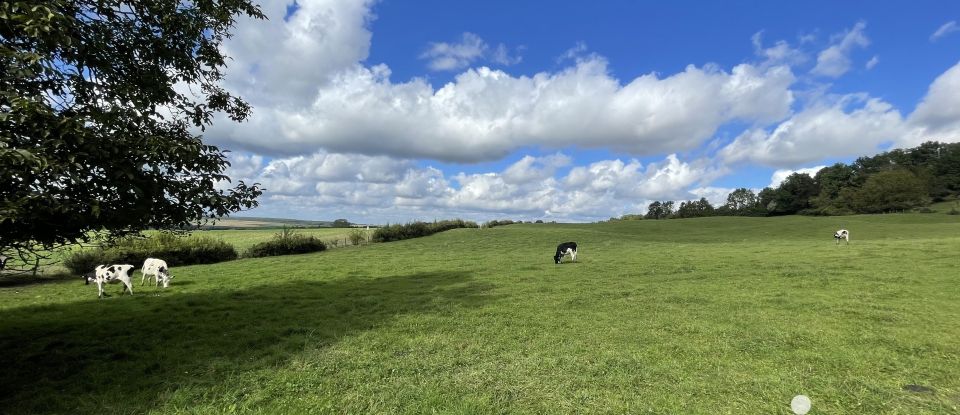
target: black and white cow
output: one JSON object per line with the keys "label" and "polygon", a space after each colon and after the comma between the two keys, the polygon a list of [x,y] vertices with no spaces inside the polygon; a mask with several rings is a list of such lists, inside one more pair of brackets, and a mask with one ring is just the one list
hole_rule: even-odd
{"label": "black and white cow", "polygon": [[157,287],[161,285],[165,288],[169,287],[170,280],[175,277],[169,273],[169,268],[166,262],[163,260],[155,258],[147,258],[141,270],[142,274],[141,283],[141,287],[147,279],[155,280]]}
{"label": "black and white cow", "polygon": [[565,242],[558,245],[556,252],[554,256],[554,260],[556,264],[561,264],[562,258],[566,255],[570,255],[573,261],[576,262],[577,250],[577,244],[574,242]]}
{"label": "black and white cow", "polygon": [[88,283],[92,281],[96,283],[98,287],[98,297],[102,298],[104,293],[103,289],[103,285],[107,283],[112,283],[121,282],[124,286],[121,295],[125,291],[129,291],[132,296],[131,273],[134,265],[112,265],[108,266],[100,265],[96,267],[92,280],[87,276],[91,275],[84,276]]}
{"label": "black and white cow", "polygon": [[845,240],[848,245],[849,243],[849,231],[845,229],[841,229],[837,231],[836,230],[834,237],[835,239],[837,244],[839,245],[841,240]]}

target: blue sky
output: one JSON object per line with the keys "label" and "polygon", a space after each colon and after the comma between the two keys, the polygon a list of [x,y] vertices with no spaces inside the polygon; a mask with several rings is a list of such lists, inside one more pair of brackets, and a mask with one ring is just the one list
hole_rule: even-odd
{"label": "blue sky", "polygon": [[588,221],[644,211],[649,201],[706,198],[718,203],[735,187],[763,188],[793,171],[815,172],[818,167],[928,140],[960,142],[960,3],[944,1],[880,2],[717,2],[555,1],[547,2],[353,1],[262,2],[269,22],[241,20],[223,50],[233,58],[225,85],[254,104],[254,117],[242,125],[219,119],[204,138],[232,151],[231,178],[262,182],[268,191],[251,215],[322,219],[344,218],[369,223],[453,217],[481,220],[498,218]]}

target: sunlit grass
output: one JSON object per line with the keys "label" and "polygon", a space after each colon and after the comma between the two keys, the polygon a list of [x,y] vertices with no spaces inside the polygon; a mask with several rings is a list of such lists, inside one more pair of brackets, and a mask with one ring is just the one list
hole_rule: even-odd
{"label": "sunlit grass", "polygon": [[[706,413],[789,413],[790,398],[803,393],[813,400],[813,414],[954,413],[960,405],[960,296],[957,253],[960,249],[960,216],[916,214],[814,218],[718,218],[581,225],[526,225],[448,231],[431,237],[304,255],[239,260],[213,265],[174,268],[176,279],[168,290],[134,286],[136,296],[121,296],[119,286],[109,286],[110,298],[97,301],[95,287],[72,281],[0,288],[0,413]],[[579,263],[552,264],[555,244],[569,240],[580,243]],[[831,235],[841,225],[851,230],[851,245],[836,246]],[[930,388],[929,392],[906,391],[907,384]]]}

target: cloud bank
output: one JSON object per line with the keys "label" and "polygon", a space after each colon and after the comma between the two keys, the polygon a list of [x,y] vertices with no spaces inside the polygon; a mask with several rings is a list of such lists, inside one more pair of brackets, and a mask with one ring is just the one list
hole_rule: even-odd
{"label": "cloud bank", "polygon": [[[933,80],[925,96],[912,112],[903,113],[885,100],[866,93],[833,94],[812,79],[837,79],[856,67],[873,68],[880,58],[857,62],[856,51],[870,47],[864,21],[832,36],[822,50],[815,50],[816,36],[803,35],[795,46],[784,40],[764,42],[762,30],[752,37],[753,58],[727,68],[712,64],[689,65],[673,74],[649,73],[623,80],[613,75],[608,61],[578,42],[557,61],[558,68],[524,75],[511,74],[506,68],[522,59],[503,44],[492,47],[477,35],[465,31],[456,42],[431,42],[419,56],[432,71],[457,71],[449,83],[434,86],[427,77],[396,81],[388,64],[368,62],[374,1],[297,0],[298,8],[287,17],[287,2],[265,1],[262,6],[270,21],[239,20],[223,51],[232,58],[224,86],[248,100],[256,108],[250,120],[239,125],[221,119],[203,134],[207,140],[234,151],[231,178],[262,182],[268,190],[263,203],[279,215],[303,217],[367,217],[388,220],[459,216],[478,219],[516,215],[567,220],[594,220],[644,210],[651,200],[707,198],[721,203],[729,189],[710,184],[741,165],[759,165],[790,172],[822,164],[825,158],[871,154],[886,148],[913,146],[927,140],[959,141],[960,133],[960,63]],[[501,170],[474,174],[444,172],[423,162],[466,163],[494,161],[530,149],[545,156],[527,156]],[[577,165],[571,149],[601,149],[629,156]],[[729,140],[718,140],[718,131],[729,125],[742,126]],[[953,30],[949,22],[931,37],[931,42]],[[633,157],[656,161],[643,163]]]}

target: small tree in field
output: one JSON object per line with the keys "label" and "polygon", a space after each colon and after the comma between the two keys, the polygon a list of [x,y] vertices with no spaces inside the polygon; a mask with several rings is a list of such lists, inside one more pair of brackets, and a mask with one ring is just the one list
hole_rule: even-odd
{"label": "small tree in field", "polygon": [[228,164],[224,151],[204,143],[194,131],[210,125],[217,111],[239,122],[249,115],[251,107],[219,86],[227,58],[220,47],[238,15],[264,18],[258,6],[249,1],[151,0],[106,1],[92,0],[0,1],[0,200],[0,250],[27,252],[88,240],[96,233],[117,237],[151,228],[181,229],[257,205],[260,188],[240,182],[232,189],[220,190],[217,185],[230,179],[223,174]]}

